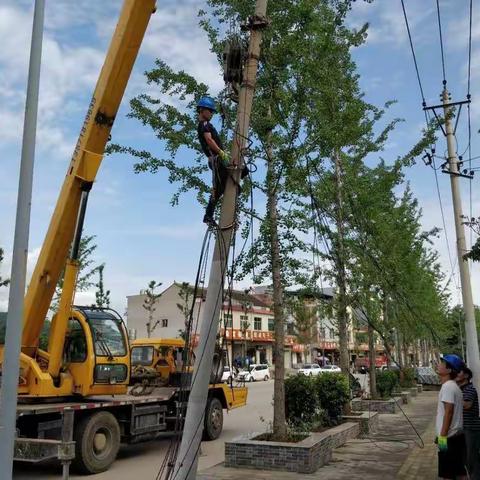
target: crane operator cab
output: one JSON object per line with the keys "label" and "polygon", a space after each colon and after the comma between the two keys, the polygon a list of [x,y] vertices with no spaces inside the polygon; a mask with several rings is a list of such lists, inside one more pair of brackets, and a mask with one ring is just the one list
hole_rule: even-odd
{"label": "crane operator cab", "polygon": [[122,385],[127,385],[129,380],[129,352],[127,332],[122,319],[113,309],[100,309],[89,307],[74,307],[73,316],[69,319],[64,349],[64,365],[67,365],[75,380],[72,393],[78,393],[83,395],[103,393],[104,385],[108,385],[108,393],[111,393],[112,385],[118,385],[122,391],[116,393],[122,393],[127,389]]}
{"label": "crane operator cab", "polygon": [[[127,332],[123,321],[117,312],[111,309],[74,306],[68,321],[66,334],[64,338],[63,356],[59,376],[53,376],[49,374],[42,361],[35,362],[23,353],[21,357],[22,375],[28,381],[20,382],[19,389],[20,397],[43,396],[56,396],[86,395],[122,394],[126,393],[129,381],[130,361],[129,346]],[[48,361],[51,344],[48,352],[40,351],[38,355]]]}

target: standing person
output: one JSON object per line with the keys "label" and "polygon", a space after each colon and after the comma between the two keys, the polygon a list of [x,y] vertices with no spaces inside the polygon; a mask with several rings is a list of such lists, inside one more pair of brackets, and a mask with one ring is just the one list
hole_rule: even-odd
{"label": "standing person", "polygon": [[457,382],[463,394],[463,429],[465,437],[466,447],[466,456],[468,473],[471,480],[480,480],[480,428],[479,405],[478,397],[476,389],[471,382],[473,376],[472,372],[469,368],[464,367],[457,376]]}
{"label": "standing person", "polygon": [[465,458],[465,438],[462,430],[463,426],[463,395],[455,380],[459,373],[465,366],[463,360],[456,355],[450,354],[442,357],[438,367],[438,372],[442,385],[439,393],[436,420],[436,427],[438,450],[438,476],[442,479],[452,479],[461,480],[466,479]]}

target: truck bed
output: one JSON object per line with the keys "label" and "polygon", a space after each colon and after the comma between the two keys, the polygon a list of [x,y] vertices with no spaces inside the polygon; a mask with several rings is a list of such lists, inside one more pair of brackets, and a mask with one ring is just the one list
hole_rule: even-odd
{"label": "truck bed", "polygon": [[33,398],[30,403],[19,403],[17,407],[17,416],[48,413],[61,412],[65,410],[78,410],[102,408],[113,406],[152,403],[169,401],[178,389],[174,387],[161,387],[155,389],[153,393],[149,395],[136,396],[127,394],[111,396],[94,396],[84,400],[80,400],[73,398],[70,400],[64,400],[60,402],[48,402],[39,400],[37,403]]}

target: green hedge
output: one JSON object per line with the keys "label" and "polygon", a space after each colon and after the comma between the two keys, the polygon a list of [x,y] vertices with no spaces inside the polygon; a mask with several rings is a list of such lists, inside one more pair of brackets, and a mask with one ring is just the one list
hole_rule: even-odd
{"label": "green hedge", "polygon": [[416,386],[415,374],[415,370],[412,368],[403,368],[400,374],[401,381],[400,379],[400,386],[406,388],[408,388]]}
{"label": "green hedge", "polygon": [[313,384],[312,377],[308,377],[303,375],[297,375],[285,379],[285,397],[286,419],[288,424],[295,428],[304,427],[308,429],[316,422],[321,415],[321,410],[319,401]]}
{"label": "green hedge", "polygon": [[306,430],[323,425],[328,425],[337,424],[342,414],[343,406],[350,400],[350,395],[348,379],[342,374],[327,373],[314,377],[309,377],[302,375],[298,375],[290,377],[285,380],[285,402],[287,423],[292,427],[297,429],[300,428]]}
{"label": "green hedge", "polygon": [[334,424],[338,422],[342,415],[344,405],[350,400],[350,395],[349,380],[343,373],[327,373],[316,376],[314,382],[316,393],[320,403],[321,408],[325,410],[330,424]]}
{"label": "green hedge", "polygon": [[376,379],[376,383],[377,391],[382,398],[391,398],[392,394],[395,389],[399,384],[399,380],[398,375],[395,371],[387,370],[382,372],[377,372]]}

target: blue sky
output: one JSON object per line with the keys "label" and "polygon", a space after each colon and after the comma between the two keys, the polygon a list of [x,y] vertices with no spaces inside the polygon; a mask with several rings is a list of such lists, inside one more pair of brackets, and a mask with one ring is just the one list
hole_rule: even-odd
{"label": "blue sky", "polygon": [[[184,196],[179,207],[173,208],[168,202],[174,189],[163,174],[134,175],[132,158],[117,155],[105,158],[90,198],[85,232],[97,235],[97,262],[106,262],[105,281],[112,294],[113,306],[123,313],[127,295],[138,293],[152,278],[167,284],[175,280],[193,280],[204,230],[201,220],[203,212],[192,194]],[[78,0],[47,2],[44,42],[30,243],[29,272],[35,262],[120,9],[121,0]],[[391,136],[382,155],[387,161],[407,151],[417,140],[424,122],[420,97],[399,0],[376,0],[372,5],[357,1],[348,19],[353,26],[367,21],[371,24],[368,42],[354,52],[366,98],[378,106],[393,98],[398,101],[386,118],[401,117],[405,119]],[[222,76],[204,33],[197,24],[196,12],[206,4],[200,0],[161,0],[150,25],[112,133],[114,142],[144,147],[161,154],[164,145],[137,123],[127,118],[128,100],[146,89],[143,74],[159,56],[174,68],[183,69],[210,85],[214,92],[222,87]],[[3,43],[0,53],[0,155],[2,166],[0,181],[0,245],[6,249],[6,258],[0,274],[9,275],[14,223],[33,0],[2,0],[0,7],[0,37]],[[409,16],[427,102],[438,103],[442,77],[435,0],[405,0]],[[448,85],[454,100],[464,100],[467,89],[468,0],[441,0]],[[407,171],[407,176],[424,212],[423,223],[426,229],[442,225],[433,170],[420,163]],[[480,12],[475,12],[472,75],[472,155],[480,155],[478,136],[480,113],[477,100],[480,65],[478,50],[480,39]],[[454,262],[456,257],[449,178],[439,173],[440,190],[443,201],[448,235]],[[451,271],[443,233],[435,244],[440,253],[445,272]],[[458,127],[458,148],[461,153],[467,146],[465,115]],[[475,178],[472,183],[474,216],[480,214],[480,195],[476,192],[479,179]],[[474,299],[480,303],[478,266],[473,266]],[[461,180],[465,214],[469,209],[469,188],[467,180]],[[77,303],[94,301],[93,291],[77,296]],[[4,289],[0,294],[0,310],[6,309],[8,292]],[[440,137],[436,153],[442,155],[446,147],[444,139]],[[458,292],[453,288],[453,300],[458,299]]]}

